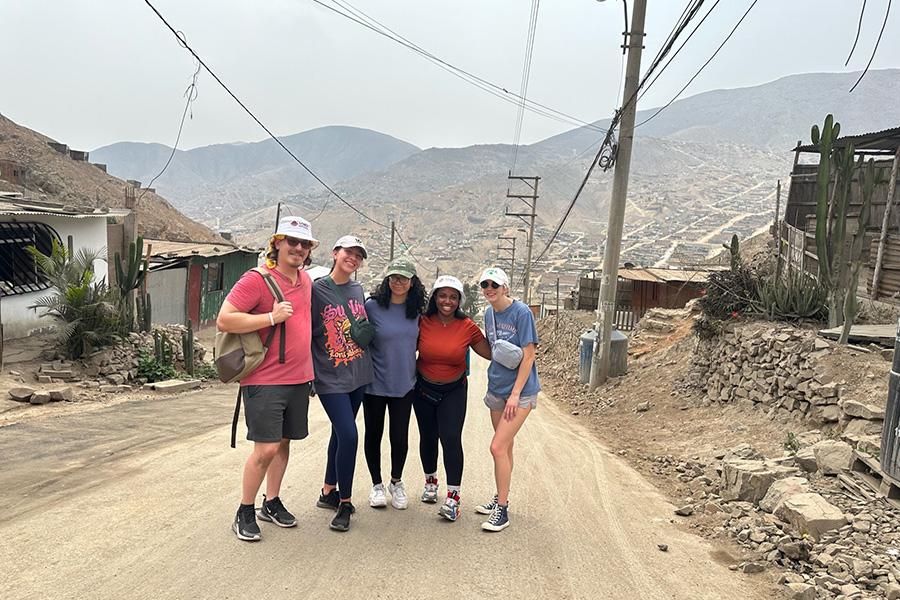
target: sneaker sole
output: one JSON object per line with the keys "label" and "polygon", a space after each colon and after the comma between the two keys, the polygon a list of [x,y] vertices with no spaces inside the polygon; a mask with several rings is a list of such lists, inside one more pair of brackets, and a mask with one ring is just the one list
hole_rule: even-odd
{"label": "sneaker sole", "polygon": [[375,508],[384,508],[388,505],[386,499],[379,502],[380,501],[374,501],[370,499],[369,503],[370,507]]}
{"label": "sneaker sole", "polygon": [[422,496],[421,501],[424,503],[433,504],[437,503],[437,497],[426,497]]}
{"label": "sneaker sole", "polygon": [[393,508],[397,509],[398,510],[406,510],[408,507],[408,502],[405,504],[400,505],[400,504],[392,502],[394,501],[392,500],[391,504]]}
{"label": "sneaker sole", "polygon": [[257,511],[257,519],[261,520],[266,522],[275,524],[277,526],[284,528],[291,528],[296,526],[297,522],[296,520],[288,524],[278,521],[260,511]]}
{"label": "sneaker sole", "polygon": [[489,523],[482,523],[482,529],[486,531],[494,532],[498,532],[503,530],[509,526],[510,522],[508,521],[502,525],[496,526]]}
{"label": "sneaker sole", "polygon": [[458,520],[458,516],[455,518],[441,510],[439,510],[439,515],[445,519],[451,522],[455,522]]}
{"label": "sneaker sole", "polygon": [[321,501],[317,501],[316,506],[319,508],[329,509],[334,511],[338,511],[337,510],[338,507]]}
{"label": "sneaker sole", "polygon": [[232,530],[236,535],[239,540],[251,542],[261,541],[261,536],[248,536],[241,534],[236,524],[232,524]]}
{"label": "sneaker sole", "polygon": [[349,530],[349,525],[346,527],[341,526],[337,526],[330,522],[329,526],[331,530],[342,532],[345,532]]}
{"label": "sneaker sole", "polygon": [[475,512],[479,514],[485,515],[489,515],[493,513],[493,509],[487,509],[484,507],[479,505],[475,507]]}

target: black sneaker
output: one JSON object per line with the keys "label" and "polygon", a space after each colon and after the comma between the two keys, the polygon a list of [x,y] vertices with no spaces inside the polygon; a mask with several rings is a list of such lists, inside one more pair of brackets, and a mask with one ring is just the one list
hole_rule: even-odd
{"label": "black sneaker", "polygon": [[263,497],[264,501],[261,508],[257,513],[259,518],[264,521],[273,523],[280,527],[288,528],[296,526],[297,523],[295,518],[284,506],[279,496],[267,501],[264,493]]}
{"label": "black sneaker", "polygon": [[355,507],[349,502],[341,502],[336,515],[330,524],[330,528],[337,531],[348,531],[350,527],[350,517],[355,511]]}
{"label": "black sneaker", "polygon": [[245,541],[259,541],[261,537],[260,529],[256,521],[256,514],[253,506],[241,506],[237,512],[232,527],[233,530],[239,539]]}
{"label": "black sneaker", "polygon": [[340,502],[340,498],[337,489],[333,489],[327,494],[320,492],[320,495],[316,504],[317,507],[322,508],[331,509],[336,511],[338,509]]}

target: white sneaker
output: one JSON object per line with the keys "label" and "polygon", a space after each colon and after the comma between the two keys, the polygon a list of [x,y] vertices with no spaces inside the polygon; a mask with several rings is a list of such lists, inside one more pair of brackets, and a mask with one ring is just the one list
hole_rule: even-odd
{"label": "white sneaker", "polygon": [[371,507],[378,508],[387,506],[387,501],[383,484],[378,484],[373,486],[369,496],[369,503]]}
{"label": "white sneaker", "polygon": [[438,484],[435,482],[430,482],[426,481],[423,492],[421,497],[421,501],[425,503],[436,503],[438,495]]}
{"label": "white sneaker", "polygon": [[391,495],[391,505],[396,509],[402,510],[408,508],[408,498],[402,481],[395,482],[390,482],[388,486],[388,490]]}

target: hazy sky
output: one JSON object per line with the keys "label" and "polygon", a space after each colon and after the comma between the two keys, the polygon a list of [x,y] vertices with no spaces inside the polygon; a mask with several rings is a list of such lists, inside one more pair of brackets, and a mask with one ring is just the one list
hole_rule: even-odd
{"label": "hazy sky", "polygon": [[[229,86],[277,134],[284,135],[334,123],[380,130],[425,148],[512,141],[517,108],[464,83],[415,54],[307,0],[153,0],[157,7]],[[4,82],[0,95],[0,113],[81,150],[125,140],[173,143],[184,102],[182,95],[194,70],[190,56],[141,0],[0,0],[0,55],[4,56]],[[861,0],[760,0],[733,38],[687,91],[685,96],[712,89],[756,85],[793,73],[859,70],[866,64],[881,24],[887,0],[869,0],[859,45],[848,68],[843,66],[855,33]],[[540,5],[528,97],[588,121],[609,117],[619,101],[623,15],[621,0],[544,0]],[[530,0],[350,0],[357,7],[443,59],[509,89],[519,91]],[[180,147],[187,148],[222,142],[259,140],[266,136],[205,72],[200,75],[192,119],[186,123]],[[643,100],[640,109],[664,104],[708,57],[750,4],[750,0],[723,0]],[[682,0],[649,0],[644,67],[648,64],[687,3]],[[872,68],[900,67],[900,7],[895,6]],[[572,127],[526,112],[522,142],[536,141]]]}

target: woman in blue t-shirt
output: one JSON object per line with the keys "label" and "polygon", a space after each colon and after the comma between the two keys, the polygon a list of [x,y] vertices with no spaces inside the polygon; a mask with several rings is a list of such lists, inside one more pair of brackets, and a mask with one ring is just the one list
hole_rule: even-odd
{"label": "woman in blue t-shirt", "polygon": [[491,267],[482,272],[480,280],[483,295],[490,305],[485,312],[485,330],[492,349],[492,358],[488,371],[488,388],[484,400],[490,411],[494,434],[490,447],[495,466],[496,494],[491,502],[475,507],[478,513],[490,515],[481,528],[490,531],[500,531],[509,526],[508,499],[513,461],[513,441],[528,415],[536,406],[540,386],[535,365],[535,353],[538,337],[533,314],[526,305],[509,297],[509,277],[502,269]]}
{"label": "woman in blue t-shirt", "polygon": [[416,348],[419,329],[419,318],[425,308],[426,292],[416,273],[414,265],[406,258],[397,258],[389,264],[383,280],[365,304],[367,316],[377,327],[377,333],[368,349],[372,357],[375,379],[367,386],[363,402],[365,427],[364,450],[373,485],[369,498],[370,507],[386,507],[387,501],[381,469],[381,449],[386,409],[389,414],[389,439],[391,451],[391,475],[387,490],[391,497],[391,505],[397,509],[406,509],[409,503],[401,477],[408,452],[408,433],[416,375]]}

